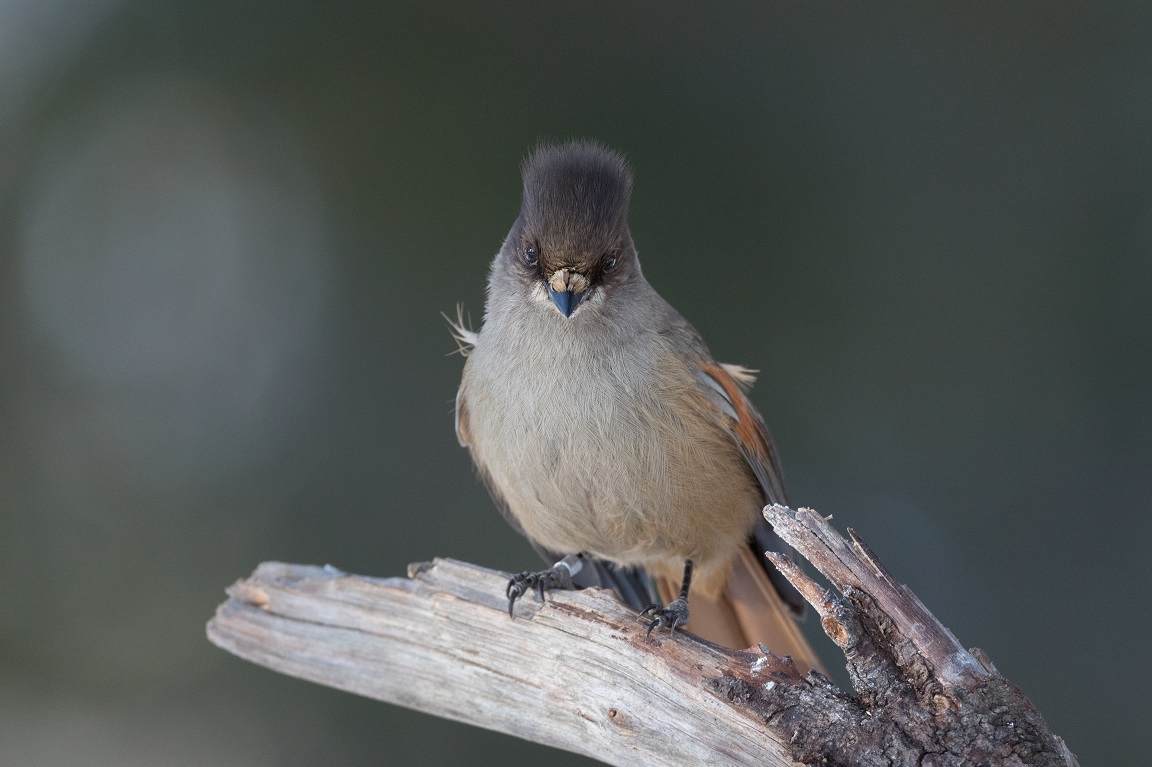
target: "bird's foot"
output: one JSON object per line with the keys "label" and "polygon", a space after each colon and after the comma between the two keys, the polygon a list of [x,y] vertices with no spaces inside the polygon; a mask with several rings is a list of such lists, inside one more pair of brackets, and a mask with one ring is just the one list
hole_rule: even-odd
{"label": "bird's foot", "polygon": [[545,592],[554,589],[570,590],[575,589],[570,568],[562,561],[544,570],[534,572],[526,571],[514,576],[509,580],[506,591],[509,600],[508,605],[509,616],[513,617],[514,606],[517,599],[532,590],[536,591],[541,601],[545,601]]}
{"label": "bird's foot", "polygon": [[671,633],[688,622],[689,612],[687,598],[679,597],[663,608],[656,604],[650,605],[641,613],[641,617],[650,615],[654,618],[649,625],[646,636],[650,636],[654,629],[668,627]]}

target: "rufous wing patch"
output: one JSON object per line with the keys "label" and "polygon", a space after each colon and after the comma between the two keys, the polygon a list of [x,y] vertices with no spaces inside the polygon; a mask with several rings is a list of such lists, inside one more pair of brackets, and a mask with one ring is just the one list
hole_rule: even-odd
{"label": "rufous wing patch", "polygon": [[709,362],[699,363],[699,370],[710,380],[706,382],[711,390],[720,392],[724,401],[716,403],[730,423],[731,431],[738,444],[742,454],[760,483],[766,500],[782,502],[784,498],[782,481],[776,452],[763,420],[742,391],[743,387],[750,386],[754,378],[753,372],[743,367]]}
{"label": "rufous wing patch", "polygon": [[741,445],[742,450],[755,454],[766,454],[765,445],[766,440],[762,422],[744,395],[737,380],[721,365],[713,363],[706,363],[700,366],[721,388],[735,415],[733,426],[736,436]]}

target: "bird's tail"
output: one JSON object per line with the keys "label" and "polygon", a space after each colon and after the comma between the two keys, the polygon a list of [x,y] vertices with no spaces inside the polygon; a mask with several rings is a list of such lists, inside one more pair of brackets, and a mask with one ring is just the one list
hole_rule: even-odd
{"label": "bird's tail", "polygon": [[[717,590],[709,589],[692,590],[689,597],[690,619],[686,629],[711,642],[734,649],[742,649],[762,644],[776,656],[791,656],[802,674],[813,668],[825,673],[823,665],[803,634],[791,610],[770,580],[766,570],[751,547],[743,548],[731,567],[725,588]],[[661,597],[666,604],[676,597],[681,585],[666,577],[656,577],[656,583]]]}

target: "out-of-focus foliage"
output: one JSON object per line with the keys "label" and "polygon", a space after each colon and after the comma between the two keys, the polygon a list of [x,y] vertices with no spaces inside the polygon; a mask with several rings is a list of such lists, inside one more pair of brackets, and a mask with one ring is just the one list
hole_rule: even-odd
{"label": "out-of-focus foliage", "polygon": [[537,560],[490,504],[452,433],[451,404],[461,364],[440,314],[461,302],[479,322],[487,263],[518,211],[518,159],[539,139],[588,136],[626,151],[637,170],[632,223],[648,279],[701,329],[719,357],[763,371],[754,396],[778,438],[793,498],[857,529],[965,644],[981,646],[1029,694],[1086,765],[1133,762],[1130,734],[1150,718],[1147,612],[1132,608],[1149,582],[1152,490],[1152,8],[1046,3],[900,9],[701,3],[485,4],[8,0],[0,10],[0,763],[27,765],[579,764],[583,759],[286,679],[231,658],[207,644],[202,627],[229,582],[266,558],[320,563],[378,575],[403,573],[406,563],[444,554],[520,571]]}

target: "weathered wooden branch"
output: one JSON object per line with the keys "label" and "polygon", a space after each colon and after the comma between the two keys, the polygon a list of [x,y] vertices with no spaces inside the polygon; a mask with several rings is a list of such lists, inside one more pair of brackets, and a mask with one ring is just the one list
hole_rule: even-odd
{"label": "weathered wooden branch", "polygon": [[547,604],[521,600],[514,621],[506,613],[505,574],[450,560],[411,566],[408,578],[380,579],[349,575],[332,568],[266,563],[233,587],[207,628],[210,641],[248,660],[311,681],[569,750],[615,765],[791,765],[795,763],[845,765],[1078,765],[1073,756],[1020,691],[1003,678],[979,650],[966,651],[907,588],[897,583],[853,532],[847,542],[814,511],[773,506],[764,511],[779,533],[828,578],[835,590],[822,589],[785,557],[773,559],[815,607],[824,628],[844,651],[855,692],[843,693],[817,673],[802,677],[790,660],[761,652],[724,650],[686,634],[644,637],[644,623],[605,590],[551,593]]}

